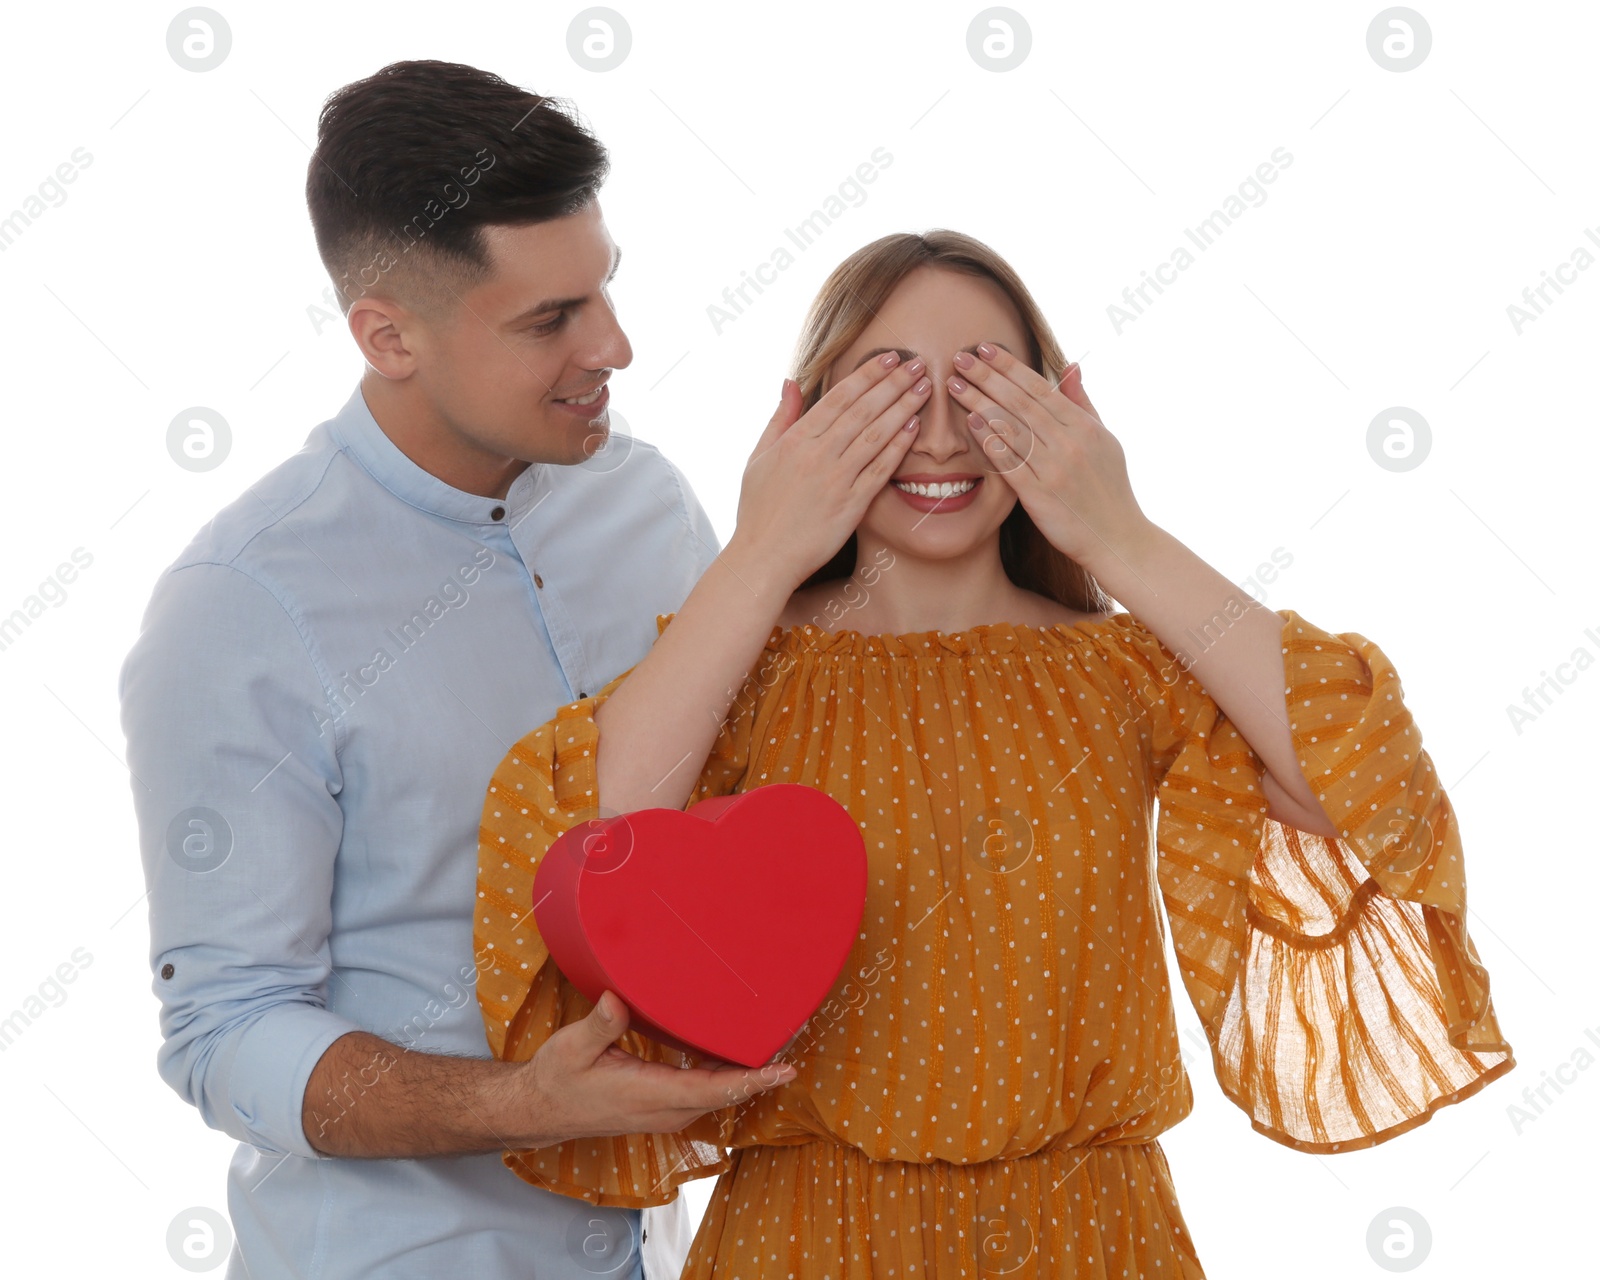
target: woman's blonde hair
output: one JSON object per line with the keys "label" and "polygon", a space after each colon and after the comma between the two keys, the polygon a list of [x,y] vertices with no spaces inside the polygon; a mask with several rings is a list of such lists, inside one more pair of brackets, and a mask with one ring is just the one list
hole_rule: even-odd
{"label": "woman's blonde hair", "polygon": [[[922,234],[901,233],[885,236],[853,252],[830,274],[810,308],[797,345],[791,373],[801,388],[804,409],[810,409],[823,395],[823,383],[832,364],[858,340],[895,288],[915,269],[930,265],[992,280],[1013,303],[1028,337],[1028,365],[1057,384],[1068,363],[1046,319],[1015,271],[999,254],[974,238],[952,230],[934,229]],[[1089,572],[1054,547],[1041,535],[1019,500],[1000,527],[1000,554],[1007,577],[1015,584],[1081,612],[1098,613],[1110,610],[1113,603]],[[857,544],[854,532],[840,550],[801,585],[807,587],[849,576],[856,567]]]}

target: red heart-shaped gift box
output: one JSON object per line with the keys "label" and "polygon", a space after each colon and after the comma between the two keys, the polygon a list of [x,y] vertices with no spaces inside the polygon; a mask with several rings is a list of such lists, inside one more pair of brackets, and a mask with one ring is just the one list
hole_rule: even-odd
{"label": "red heart-shaped gift box", "polygon": [[764,1065],[794,1037],[825,997],[848,957],[865,907],[866,857],[860,829],[842,806],[822,791],[796,784],[773,784],[732,796],[704,800],[685,811],[657,808],[581,823],[561,835],[542,858],[533,887],[536,924],[559,969],[591,1003],[610,989],[629,1007],[631,1028],[671,1047],[749,1067]]}

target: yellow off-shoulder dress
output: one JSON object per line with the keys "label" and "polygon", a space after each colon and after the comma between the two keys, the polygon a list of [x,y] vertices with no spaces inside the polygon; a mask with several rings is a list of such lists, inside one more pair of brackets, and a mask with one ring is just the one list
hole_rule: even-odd
{"label": "yellow off-shoulder dress", "polygon": [[[1132,614],[1048,627],[995,624],[964,631],[882,635],[777,627],[714,745],[690,802],[774,783],[803,783],[832,795],[860,824],[869,858],[868,895],[858,940],[830,996],[787,1053],[798,1078],[748,1103],[712,1113],[681,1134],[578,1140],[503,1157],[524,1181],[599,1204],[640,1207],[670,1201],[684,1180],[720,1174],[683,1274],[687,1277],[921,1278],[999,1272],[1018,1278],[1204,1277],[1157,1137],[1192,1110],[1163,947],[1170,930],[1185,989],[1209,1040],[1216,1079],[1260,1133],[1303,1152],[1347,1152],[1401,1135],[1514,1067],[1467,925],[1463,854],[1455,817],[1385,653],[1358,633],[1331,634],[1281,609],[1285,692],[1299,761],[1341,836],[1316,837],[1267,818],[1260,760],[1196,680]],[[562,830],[598,814],[594,713],[622,676],[519,740],[492,776],[482,817],[476,926],[480,1003],[493,1052],[520,1061],[590,1007],[550,962],[530,916],[532,878],[541,856]],[[683,1057],[629,1032],[623,1046],[651,1059],[681,1064]]]}

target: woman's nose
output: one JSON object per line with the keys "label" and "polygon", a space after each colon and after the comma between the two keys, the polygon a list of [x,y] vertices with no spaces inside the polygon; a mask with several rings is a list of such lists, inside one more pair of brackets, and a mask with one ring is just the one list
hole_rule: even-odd
{"label": "woman's nose", "polygon": [[[911,451],[939,465],[975,449],[972,435],[965,425],[968,411],[948,390],[947,379],[954,370],[948,361],[938,362],[930,360],[928,374],[934,384],[925,404],[918,410],[921,424]],[[935,367],[941,364],[949,367]]]}

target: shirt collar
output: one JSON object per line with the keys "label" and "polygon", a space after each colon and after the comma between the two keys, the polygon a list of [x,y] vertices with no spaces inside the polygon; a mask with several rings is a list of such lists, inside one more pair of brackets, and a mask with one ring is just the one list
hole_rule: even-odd
{"label": "shirt collar", "polygon": [[533,462],[514,479],[505,498],[498,499],[470,493],[453,487],[416,464],[399,449],[378,424],[365,401],[359,382],[331,425],[333,436],[377,481],[408,504],[445,518],[477,526],[514,525],[542,498],[549,481],[547,465]]}

